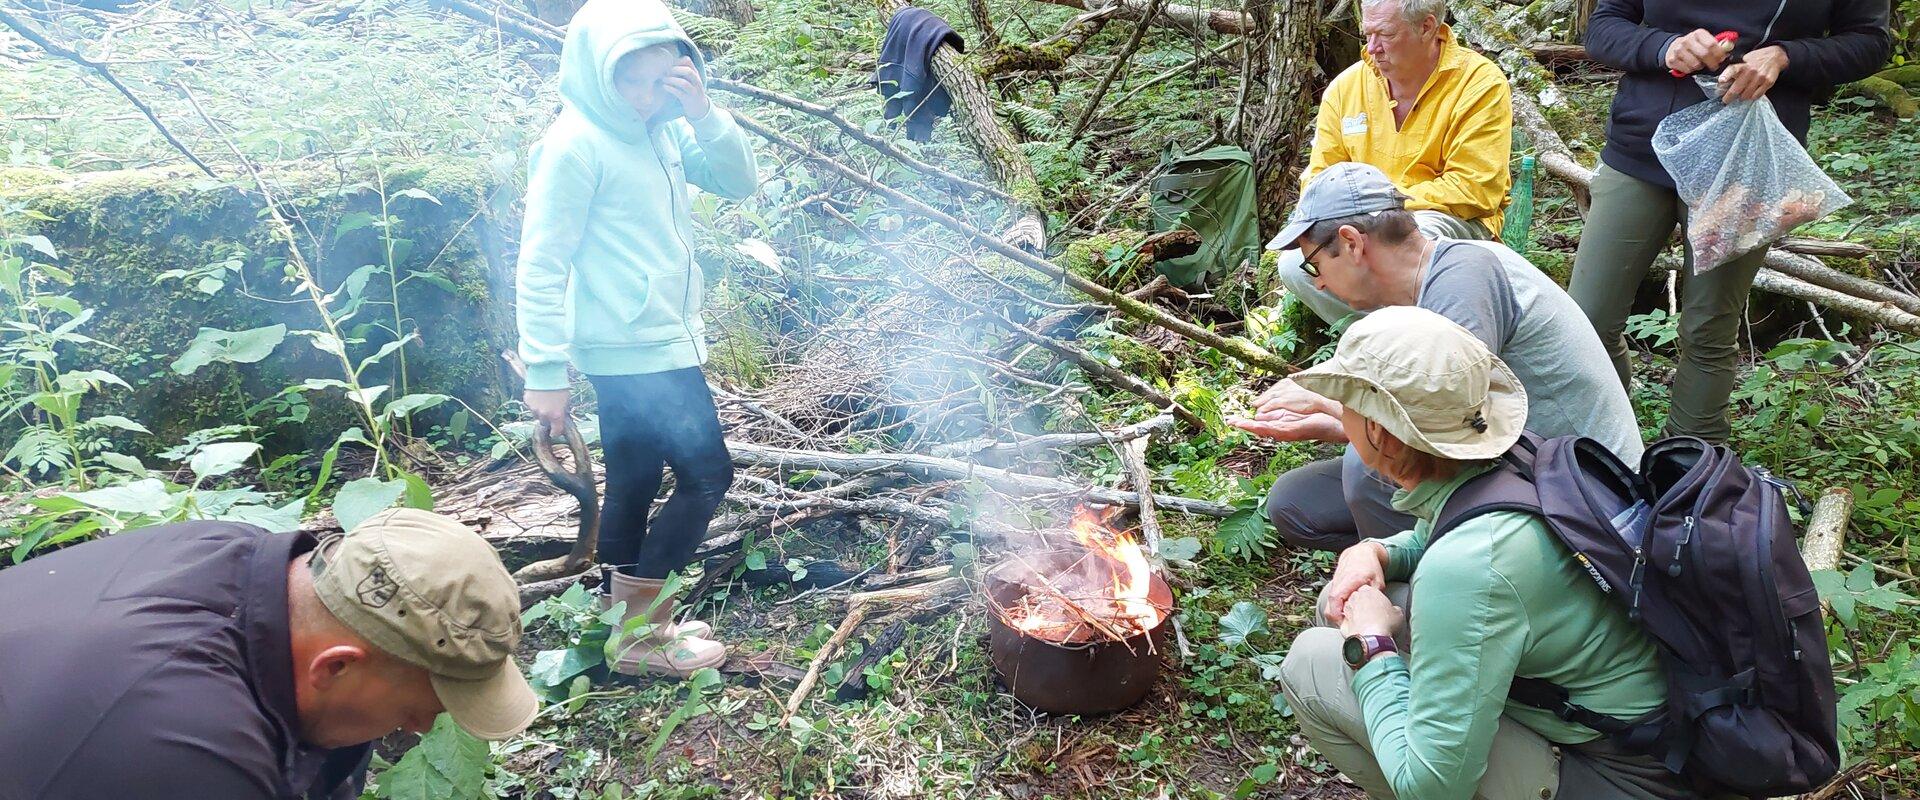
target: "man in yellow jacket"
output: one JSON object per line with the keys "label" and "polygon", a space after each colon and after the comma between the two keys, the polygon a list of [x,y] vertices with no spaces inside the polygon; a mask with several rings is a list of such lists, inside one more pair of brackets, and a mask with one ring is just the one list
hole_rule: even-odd
{"label": "man in yellow jacket", "polygon": [[[1351,161],[1370,164],[1385,172],[1404,194],[1422,232],[1432,238],[1491,239],[1498,235],[1509,191],[1512,112],[1508,78],[1489,59],[1459,44],[1446,24],[1446,0],[1362,0],[1361,20],[1366,43],[1362,59],[1338,75],[1327,87],[1319,110],[1309,164],[1302,177],[1302,186],[1332,164]],[[1293,249],[1280,255],[1279,279],[1329,324],[1354,312],[1351,308],[1317,286],[1317,280],[1301,269],[1302,253]],[[1280,249],[1292,243],[1274,241],[1268,249]]]}

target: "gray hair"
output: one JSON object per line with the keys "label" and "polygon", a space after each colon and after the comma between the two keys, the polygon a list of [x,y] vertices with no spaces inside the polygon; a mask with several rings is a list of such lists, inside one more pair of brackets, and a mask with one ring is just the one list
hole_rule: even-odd
{"label": "gray hair", "polygon": [[1338,255],[1342,252],[1335,244],[1338,231],[1344,226],[1352,227],[1362,234],[1378,238],[1386,244],[1396,246],[1402,244],[1419,231],[1413,214],[1403,209],[1390,209],[1381,211],[1317,221],[1302,234],[1312,248],[1329,248],[1329,255]]}
{"label": "gray hair", "polygon": [[1386,4],[1392,4],[1396,6],[1402,20],[1409,24],[1417,27],[1429,16],[1433,17],[1437,23],[1446,23],[1448,10],[1446,0],[1362,0],[1362,9],[1371,9]]}

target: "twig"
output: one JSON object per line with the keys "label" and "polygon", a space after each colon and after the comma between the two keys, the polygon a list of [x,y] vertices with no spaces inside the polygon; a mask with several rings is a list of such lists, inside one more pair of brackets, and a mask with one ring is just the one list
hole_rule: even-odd
{"label": "twig", "polygon": [[221,177],[172,133],[147,104],[138,97],[103,64],[89,59],[70,49],[54,43],[22,20],[5,10],[0,8],[0,21],[8,26],[49,53],[90,69],[113,87],[143,114],[169,144],[209,177],[217,179]]}
{"label": "twig", "polygon": [[1091,96],[1086,108],[1068,137],[1066,146],[1069,150],[1078,142],[1098,110],[1107,91],[1116,78],[1124,72],[1131,59],[1143,43],[1147,29],[1152,26],[1148,20],[1157,17],[1166,0],[1149,0],[1142,20],[1136,22],[1130,38]]}
{"label": "twig", "polygon": [[1141,396],[1196,428],[1204,428],[1204,422],[1195,414],[1142,380],[1103,362],[1080,349],[1048,337],[1014,321],[998,311],[984,307],[953,292],[939,282],[919,272],[897,256],[866,231],[830,205],[820,204],[821,208],[859,234],[867,243],[869,250],[894,265],[896,269],[912,276],[931,291],[951,302],[976,311],[988,317],[991,321],[1055,354],[1079,367],[1090,376],[1110,385]]}
{"label": "twig", "polygon": [[[1127,442],[1119,448],[1122,460],[1126,464],[1135,488],[1141,495],[1140,511],[1139,516],[1143,535],[1149,551],[1158,556],[1160,550],[1162,535],[1154,505],[1151,489],[1151,476],[1146,459],[1146,449],[1151,437],[1143,436]],[[1176,609],[1168,609],[1168,619],[1172,624],[1178,648],[1182,659],[1192,659],[1192,653]]]}
{"label": "twig", "polygon": [[891,142],[870,134],[831,109],[805,100],[742,82],[720,78],[710,78],[708,85],[736,94],[775,104],[811,115],[831,123],[846,135],[898,161],[916,171],[945,183],[965,194],[986,194],[1002,201],[1016,205],[1020,202],[1012,195],[998,188],[954,174],[910,155]]}
{"label": "twig", "polygon": [[819,681],[823,667],[866,617],[868,612],[868,604],[861,603],[851,605],[849,612],[832,635],[818,650],[811,661],[805,675],[787,701],[781,721],[783,723],[795,714],[806,697]]}

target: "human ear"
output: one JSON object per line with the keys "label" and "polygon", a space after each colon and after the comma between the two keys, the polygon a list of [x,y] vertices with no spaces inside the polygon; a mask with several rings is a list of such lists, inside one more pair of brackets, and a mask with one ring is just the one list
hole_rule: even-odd
{"label": "human ear", "polygon": [[341,644],[326,648],[315,654],[308,664],[306,679],[314,689],[325,690],[335,686],[356,666],[364,667],[369,661],[367,649],[353,645]]}

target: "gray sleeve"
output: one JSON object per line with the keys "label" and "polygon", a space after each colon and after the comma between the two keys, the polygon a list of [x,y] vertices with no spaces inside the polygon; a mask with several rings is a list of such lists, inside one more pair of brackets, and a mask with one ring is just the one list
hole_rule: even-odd
{"label": "gray sleeve", "polygon": [[1419,295],[1419,306],[1440,314],[1463,326],[1479,338],[1496,354],[1502,352],[1516,330],[1519,310],[1514,290],[1497,256],[1487,249],[1464,243],[1442,242]]}

